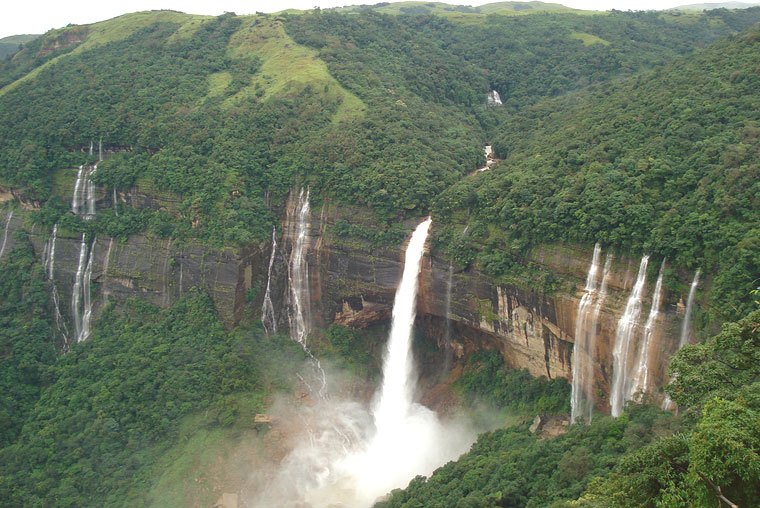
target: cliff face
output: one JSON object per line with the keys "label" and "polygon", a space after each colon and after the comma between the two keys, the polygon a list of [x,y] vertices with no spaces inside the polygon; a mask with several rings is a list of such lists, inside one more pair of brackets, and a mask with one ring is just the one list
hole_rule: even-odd
{"label": "cliff face", "polygon": [[[529,260],[554,273],[572,289],[548,295],[523,287],[502,284],[475,270],[462,271],[452,267],[438,252],[428,252],[423,261],[418,302],[418,325],[442,345],[450,337],[454,357],[461,358],[480,348],[500,350],[510,366],[528,369],[533,375],[571,378],[575,323],[592,249],[579,247],[547,247],[533,252]],[[94,312],[95,317],[109,298],[121,301],[137,295],[165,308],[194,286],[210,293],[223,320],[231,326],[248,312],[258,317],[266,284],[271,245],[238,250],[212,248],[193,243],[137,235],[124,242],[108,238],[96,238],[92,272]],[[341,210],[328,204],[312,208],[307,241],[308,282],[311,299],[309,320],[314,328],[335,324],[361,328],[390,319],[395,291],[402,272],[404,245],[393,248],[373,248],[361,240],[341,238],[330,232],[338,219],[361,221],[362,210]],[[598,317],[596,349],[594,353],[594,384],[598,409],[609,410],[607,395],[610,389],[616,328],[635,277],[639,260],[616,256],[608,282],[610,290]],[[270,284],[278,332],[287,330],[292,307],[288,269],[297,235],[296,213],[297,197],[294,193],[288,201],[280,230]],[[665,383],[667,363],[677,347],[682,316],[676,303],[681,295],[666,295],[657,324],[650,370],[654,387]],[[65,319],[70,319],[71,292],[78,265],[81,236],[59,231],[55,253],[55,283],[61,299],[60,307]],[[31,240],[42,259],[51,232],[24,225],[24,212],[18,211],[11,220],[6,254],[13,246],[13,232],[23,228],[31,233]],[[156,202],[135,189],[130,195],[118,195],[119,200],[151,206]],[[102,192],[98,207],[110,206],[108,193]],[[644,314],[649,310],[650,295],[644,304]],[[407,225],[410,232],[416,223],[413,219]],[[651,276],[648,285],[650,292],[655,282]]]}
{"label": "cliff face", "polygon": [[[528,369],[534,376],[565,377],[571,380],[574,337],[578,308],[592,255],[592,248],[562,246],[539,249],[526,261],[538,264],[568,282],[569,290],[546,295],[524,287],[502,284],[475,270],[462,271],[454,268],[438,252],[428,252],[423,261],[418,302],[418,325],[442,345],[448,334],[455,356],[461,358],[478,349],[498,349],[512,367]],[[326,233],[340,219],[357,218],[357,211],[339,211],[336,207],[325,206],[312,214],[309,260],[313,307],[312,319],[318,327],[333,323],[361,328],[390,318],[395,291],[403,269],[403,245],[393,249],[372,249],[362,242],[341,239]],[[603,302],[597,322],[597,339],[594,354],[594,387],[598,409],[609,411],[608,396],[612,382],[613,350],[618,322],[622,315],[635,278],[639,260],[619,255],[614,258],[608,279],[609,293]],[[666,370],[669,360],[677,348],[682,317],[681,296],[665,293],[654,331],[654,341],[650,357],[650,376],[656,402],[662,398],[656,388],[667,382]],[[651,303],[654,277],[650,278],[640,325],[642,329]],[[292,244],[294,227],[285,220],[286,242]],[[416,223],[409,222],[410,231]]]}

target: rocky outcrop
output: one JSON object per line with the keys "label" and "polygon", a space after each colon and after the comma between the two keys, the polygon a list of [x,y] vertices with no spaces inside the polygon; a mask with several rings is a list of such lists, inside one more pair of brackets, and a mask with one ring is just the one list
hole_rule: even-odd
{"label": "rocky outcrop", "polygon": [[[503,284],[475,270],[454,270],[451,277],[451,292],[449,298],[449,263],[439,252],[428,252],[423,262],[418,303],[418,325],[442,344],[446,328],[450,326],[453,355],[461,358],[478,349],[498,349],[511,367],[528,369],[535,376],[571,378],[575,323],[592,249],[579,246],[548,246],[534,251],[526,261],[536,264],[565,281],[569,290],[544,294],[525,285]],[[339,219],[361,220],[362,211],[323,206],[312,218],[311,248],[308,255],[311,271],[313,318],[322,326],[332,323],[361,328],[390,319],[394,295],[403,267],[403,244],[396,248],[371,248],[366,242],[338,237],[330,233]],[[613,350],[617,325],[636,274],[638,260],[619,254],[614,260],[608,282],[609,292],[598,317],[594,375],[595,400],[600,410],[609,411],[608,395],[612,379]],[[657,327],[650,371],[654,386],[662,386],[666,381],[667,364],[677,348],[682,309],[678,307],[679,295],[666,295]],[[294,226],[286,220],[284,227],[287,236]],[[407,224],[410,232],[418,221],[414,220]],[[655,280],[652,276],[648,285],[652,288]]]}
{"label": "rocky outcrop", "polygon": [[[545,295],[526,284],[503,284],[475,270],[450,269],[450,263],[438,252],[428,252],[423,260],[418,303],[417,325],[442,345],[449,335],[454,357],[462,359],[477,349],[497,349],[512,367],[528,369],[535,376],[571,378],[576,315],[592,253],[591,246],[547,246],[533,251],[526,260],[554,273],[569,289]],[[94,316],[109,298],[119,302],[137,295],[165,308],[173,303],[194,286],[210,293],[221,317],[230,327],[246,315],[259,316],[265,286],[271,245],[251,246],[245,249],[213,248],[191,241],[185,242],[137,234],[126,241],[98,237],[93,260]],[[317,329],[334,324],[362,328],[390,320],[395,291],[402,272],[404,246],[374,248],[367,241],[336,235],[336,223],[342,220],[372,228],[372,213],[359,208],[350,209],[322,203],[312,203],[306,258],[309,266],[310,314],[311,326]],[[608,281],[610,291],[598,316],[594,371],[595,400],[600,410],[609,410],[607,397],[612,379],[612,355],[617,325],[635,276],[639,260],[616,255]],[[271,292],[278,331],[287,332],[291,301],[288,268],[296,236],[295,209],[298,194],[293,192],[283,212],[283,222],[277,233],[278,245],[272,271]],[[677,347],[682,316],[681,295],[666,293],[655,335],[651,371],[654,386],[662,386],[666,381],[666,367]],[[66,318],[79,252],[81,235],[59,231],[56,249],[55,282],[62,298],[61,309]],[[143,189],[135,189],[116,197],[127,204],[167,209],[166,197],[157,198]],[[42,255],[50,232],[29,228],[35,249]],[[10,230],[24,229],[23,211],[12,217]],[[109,193],[99,190],[98,208],[109,206]],[[416,217],[405,224],[410,232],[419,221]],[[651,276],[647,286],[653,288],[655,278]],[[11,200],[14,193],[0,189]],[[8,248],[15,242],[11,233]]]}

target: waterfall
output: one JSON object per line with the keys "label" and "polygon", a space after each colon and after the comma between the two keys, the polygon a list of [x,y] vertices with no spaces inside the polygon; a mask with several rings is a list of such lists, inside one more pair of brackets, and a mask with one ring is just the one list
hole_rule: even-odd
{"label": "waterfall", "polygon": [[652,340],[661,302],[662,294],[663,271],[665,266],[665,260],[663,260],[656,283],[650,312],[644,327],[641,342],[639,346],[639,353],[637,363],[632,377],[631,384],[627,397],[629,399],[633,399],[639,393],[644,393],[648,391],[649,379],[649,365],[651,353]]}
{"label": "waterfall", "polygon": [[86,192],[87,214],[89,218],[95,216],[95,186],[91,179],[91,177],[97,169],[97,164],[92,169],[87,172],[86,177]]}
{"label": "waterfall", "polygon": [[592,323],[595,308],[592,304],[599,288],[597,277],[600,270],[601,246],[596,242],[593,253],[591,264],[588,271],[584,293],[580,301],[576,318],[575,337],[572,362],[571,420],[572,422],[576,422],[579,416],[588,414],[590,411],[584,408],[584,404],[592,405],[590,387],[593,375],[593,339],[596,333],[596,322]]}
{"label": "waterfall", "polygon": [[46,244],[44,259],[45,272],[47,275],[48,280],[53,280],[54,276],[55,249],[57,237],[57,224],[55,224],[50,238]]}
{"label": "waterfall", "polygon": [[[680,338],[678,347],[678,351],[689,342],[692,333],[691,324],[692,311],[697,287],[699,283],[699,278],[700,272],[699,269],[695,272],[695,275],[689,291],[683,322],[681,328]],[[663,401],[662,406],[662,410],[670,410],[674,409],[674,404],[667,393]]]}
{"label": "waterfall", "polygon": [[0,247],[0,259],[2,259],[2,256],[5,250],[7,241],[10,222],[12,218],[13,214],[13,210],[12,209],[7,212],[2,244]]}
{"label": "waterfall", "polygon": [[98,160],[99,162],[103,160],[102,155],[102,138],[99,139],[98,152]]}
{"label": "waterfall", "polygon": [[80,213],[81,205],[81,194],[80,189],[82,185],[83,179],[84,169],[84,165],[80,165],[79,168],[74,187],[72,201],[72,212],[77,215]]}
{"label": "waterfall", "polygon": [[[98,166],[87,167],[81,165],[78,171],[74,187],[72,199],[72,212],[77,215],[85,214],[85,218],[90,218],[95,215],[95,186],[90,178],[95,172]],[[85,212],[83,209],[85,203],[87,208]]]}
{"label": "waterfall", "polygon": [[78,343],[82,330],[82,317],[81,304],[83,280],[87,259],[87,247],[85,234],[83,233],[80,245],[80,249],[78,265],[74,281],[71,303],[75,337]]}
{"label": "waterfall", "polygon": [[168,267],[171,249],[172,240],[170,237],[167,242],[166,252],[162,270],[162,301],[164,306],[167,307],[169,306],[171,298],[169,293],[167,271],[168,273]]}
{"label": "waterfall", "polygon": [[83,288],[82,288],[84,304],[83,305],[83,313],[81,327],[81,331],[77,338],[77,342],[82,342],[88,338],[91,332],[90,326],[92,314],[91,289],[91,277],[96,244],[96,238],[94,238],[90,248],[88,260],[83,278]]}
{"label": "waterfall", "polygon": [[93,154],[93,142],[92,139],[90,144],[89,151],[89,155],[92,156]]}
{"label": "waterfall", "polygon": [[445,331],[443,347],[445,356],[444,361],[444,367],[442,371],[442,375],[448,374],[452,360],[452,342],[451,344],[452,332],[451,305],[451,297],[453,282],[453,263],[449,262],[448,273],[446,286],[445,307],[446,326]]}
{"label": "waterfall", "polygon": [[486,160],[485,166],[476,171],[481,172],[488,170],[495,162],[493,149],[491,145],[485,145],[484,150],[484,156]]}
{"label": "waterfall", "polygon": [[113,208],[116,216],[118,216],[117,198],[117,194],[116,187],[114,187],[113,190]]}
{"label": "waterfall", "polygon": [[695,295],[699,280],[700,271],[697,269],[689,292],[685,312],[680,334],[680,338],[678,348],[680,349],[689,342],[692,333],[691,324],[691,320]]}
{"label": "waterfall", "polygon": [[487,100],[487,104],[490,106],[502,105],[502,101],[499,94],[497,90],[492,90],[488,93]]}
{"label": "waterfall", "polygon": [[459,425],[444,426],[434,412],[413,401],[416,382],[414,371],[411,344],[416,311],[416,297],[422,257],[431,219],[427,218],[417,227],[408,244],[401,282],[396,292],[392,315],[392,325],[384,357],[382,382],[370,410],[355,402],[320,399],[312,406],[299,411],[308,415],[301,423],[304,433],[304,440],[282,461],[276,477],[266,482],[251,506],[257,508],[276,506],[311,506],[315,508],[342,506],[357,508],[369,508],[383,495],[395,488],[403,487],[417,475],[430,475],[434,469],[465,452],[475,439],[475,433]]}
{"label": "waterfall", "polygon": [[53,305],[54,317],[57,329],[63,338],[64,349],[68,343],[68,331],[61,313],[59,304],[60,300],[55,282],[54,275],[55,256],[57,236],[57,224],[55,224],[50,238],[46,243],[44,254],[44,267],[47,278],[51,286],[51,297]]}
{"label": "waterfall", "polygon": [[96,239],[94,239],[88,253],[85,233],[83,234],[80,246],[80,251],[77,271],[75,276],[71,303],[76,341],[81,342],[87,339],[90,334],[90,326],[92,311],[92,304],[90,296],[91,292],[91,278],[95,248],[96,244]]}
{"label": "waterfall", "polygon": [[629,377],[632,340],[637,327],[641,312],[642,298],[646,281],[646,272],[648,264],[649,256],[645,255],[641,260],[637,278],[630,295],[623,316],[619,319],[613,353],[613,380],[610,398],[612,416],[616,417],[621,414],[626,394],[629,393],[630,381]]}
{"label": "waterfall", "polygon": [[266,288],[262,308],[261,321],[266,334],[277,333],[276,319],[273,304],[271,298],[271,281],[274,261],[276,254],[277,245],[276,238],[276,227],[273,227],[272,234],[272,247],[268,267]]}
{"label": "waterfall", "polygon": [[290,335],[292,339],[302,344],[306,343],[307,336],[310,331],[310,310],[311,306],[309,280],[308,265],[305,254],[309,243],[310,209],[309,200],[309,191],[301,189],[297,208],[295,212],[297,220],[296,240],[291,257],[291,261],[289,273],[293,310],[290,317]]}

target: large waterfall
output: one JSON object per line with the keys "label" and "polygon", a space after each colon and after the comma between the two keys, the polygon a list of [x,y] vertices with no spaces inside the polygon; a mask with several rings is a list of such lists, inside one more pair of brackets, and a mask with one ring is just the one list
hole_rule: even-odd
{"label": "large waterfall", "polygon": [[276,227],[273,227],[272,234],[272,247],[268,267],[266,288],[262,306],[261,322],[267,334],[273,333],[277,333],[277,329],[276,318],[273,303],[271,297],[271,283],[273,267],[276,254],[277,245],[276,238]]}
{"label": "large waterfall", "polygon": [[640,393],[646,393],[649,388],[649,367],[651,356],[651,350],[653,342],[653,337],[661,303],[662,293],[663,272],[665,265],[665,261],[663,260],[656,283],[650,311],[649,315],[642,332],[642,336],[639,347],[638,358],[632,377],[631,384],[626,398],[633,399]]}
{"label": "large waterfall", "polygon": [[310,312],[311,306],[308,264],[306,258],[306,252],[308,248],[309,240],[310,214],[309,191],[301,189],[297,207],[295,211],[296,219],[296,241],[291,256],[289,271],[292,305],[293,309],[290,318],[290,334],[293,339],[302,344],[306,344],[306,339],[310,330]]}
{"label": "large waterfall", "polygon": [[5,250],[7,241],[10,223],[13,215],[13,211],[12,209],[7,212],[4,230],[3,237],[2,245],[0,247],[0,259],[2,259],[3,254]]}
{"label": "large waterfall", "polygon": [[324,399],[317,402],[315,407],[304,420],[303,426],[308,437],[284,459],[275,478],[267,481],[250,506],[258,508],[273,506],[309,506],[315,508],[337,507],[368,508],[381,496],[396,488],[403,487],[418,474],[429,475],[436,468],[467,450],[474,439],[475,434],[462,426],[444,426],[433,411],[415,402],[416,377],[411,346],[415,319],[418,281],[426,239],[431,222],[429,218],[418,225],[409,242],[401,282],[396,292],[392,315],[392,326],[383,361],[383,380],[369,413],[360,405],[354,402]]}
{"label": "large waterfall", "polygon": [[[690,341],[692,333],[691,320],[694,302],[694,300],[699,282],[700,271],[697,270],[690,287],[683,322],[681,328],[680,338],[678,348],[679,350]],[[667,394],[662,404],[662,409],[667,410],[673,410],[675,405]]]}
{"label": "large waterfall", "polygon": [[638,326],[646,280],[646,274],[649,256],[645,255],[641,260],[637,278],[627,302],[623,316],[619,319],[613,353],[613,381],[610,395],[611,415],[617,417],[622,413],[623,405],[630,386],[630,362],[632,356],[633,338]]}
{"label": "large waterfall", "polygon": [[592,392],[596,330],[596,322],[601,305],[594,305],[594,300],[600,301],[601,286],[605,281],[609,271],[610,255],[607,259],[601,285],[598,281],[598,277],[600,269],[601,247],[597,242],[594,249],[591,264],[587,276],[584,294],[580,301],[576,320],[575,337],[575,342],[573,350],[572,367],[571,418],[571,422],[576,422],[579,417],[584,417],[590,423],[593,410],[593,396]]}

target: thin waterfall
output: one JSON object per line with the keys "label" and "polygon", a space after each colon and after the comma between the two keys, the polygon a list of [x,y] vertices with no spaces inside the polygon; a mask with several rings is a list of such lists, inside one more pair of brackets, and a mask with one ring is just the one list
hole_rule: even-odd
{"label": "thin waterfall", "polygon": [[[683,323],[682,323],[678,350],[688,343],[692,334],[691,322],[694,300],[699,282],[700,269],[695,272],[695,275],[689,291],[684,317]],[[662,404],[662,410],[673,410],[675,405],[667,394],[666,394]]]}
{"label": "thin waterfall", "polygon": [[116,187],[114,187],[113,190],[113,208],[116,216],[120,215],[119,214],[118,212],[117,201],[117,194]]}
{"label": "thin waterfall", "polygon": [[80,245],[80,249],[78,265],[74,281],[71,303],[73,321],[74,323],[74,336],[78,342],[82,332],[82,311],[81,307],[83,279],[87,261],[87,247],[85,234],[83,233]]}
{"label": "thin waterfall", "polygon": [[72,212],[77,215],[80,213],[81,207],[81,188],[83,184],[84,165],[80,165],[77,175],[73,191],[72,202]]}
{"label": "thin waterfall", "polygon": [[678,348],[680,349],[689,342],[692,334],[691,321],[695,295],[699,280],[700,270],[698,269],[695,274],[692,284],[691,284],[686,306],[683,323],[681,328],[679,344]]}
{"label": "thin waterfall", "polygon": [[592,338],[596,333],[595,322],[592,327],[594,308],[593,303],[599,288],[598,277],[600,269],[601,253],[601,244],[595,243],[591,264],[588,271],[584,293],[580,301],[576,318],[575,341],[573,350],[572,367],[571,416],[571,421],[576,422],[579,416],[585,415],[589,412],[584,408],[584,404],[589,404],[590,393],[587,387],[593,377]]}
{"label": "thin waterfall", "polygon": [[310,310],[311,306],[309,280],[308,263],[305,256],[309,245],[310,212],[309,195],[310,191],[301,189],[296,214],[297,225],[296,234],[296,240],[291,257],[291,261],[289,273],[293,310],[290,317],[290,334],[292,339],[302,344],[306,343],[307,336],[310,331]]}
{"label": "thin waterfall", "polygon": [[[97,165],[90,167],[86,167],[81,165],[78,171],[74,187],[72,199],[72,212],[77,215],[84,214],[84,218],[92,218],[95,214],[95,186],[91,179],[90,179],[97,169]],[[86,204],[86,210],[83,209]]]}
{"label": "thin waterfall", "polygon": [[92,175],[94,175],[97,169],[97,164],[93,168],[86,173],[86,192],[87,214],[87,218],[94,217],[96,212],[95,209],[95,187],[94,183],[91,179]]}
{"label": "thin waterfall", "polygon": [[271,297],[271,281],[274,262],[276,254],[277,245],[276,238],[276,227],[273,227],[272,234],[272,247],[268,267],[266,288],[262,308],[261,321],[266,334],[277,333],[277,327],[275,313]]}
{"label": "thin waterfall", "polygon": [[5,225],[4,229],[2,246],[0,246],[0,259],[2,259],[3,254],[5,250],[7,241],[10,223],[13,215],[13,211],[12,209],[7,212]]}
{"label": "thin waterfall", "polygon": [[623,405],[630,386],[630,363],[632,355],[633,338],[640,318],[642,303],[642,299],[646,283],[646,272],[648,264],[649,256],[645,255],[641,260],[637,278],[630,295],[623,316],[619,319],[613,353],[613,380],[610,398],[612,416],[617,417],[622,413]]}
{"label": "thin waterfall", "polygon": [[453,263],[450,261],[448,269],[448,274],[446,286],[445,307],[445,313],[446,323],[443,346],[444,348],[444,367],[442,371],[442,375],[446,375],[450,369],[452,361],[452,330],[451,307],[451,297],[453,282]]}
{"label": "thin waterfall", "polygon": [[44,266],[46,275],[51,287],[51,298],[53,305],[54,316],[56,328],[63,338],[64,351],[68,343],[68,330],[60,310],[60,299],[55,282],[54,275],[55,258],[57,235],[57,225],[55,223],[51,236],[46,244],[44,259]]}
{"label": "thin waterfall", "polygon": [[82,317],[81,330],[77,338],[77,342],[83,342],[88,338],[91,332],[91,328],[90,328],[92,313],[91,290],[91,280],[93,263],[93,259],[95,254],[96,242],[96,238],[94,238],[90,248],[88,260],[85,271],[84,271],[82,288],[83,296],[83,313]]}
{"label": "thin waterfall", "polygon": [[93,154],[93,148],[94,146],[93,141],[92,139],[90,144],[89,151],[89,155],[92,156]]}
{"label": "thin waterfall", "polygon": [[162,270],[162,300],[164,307],[169,306],[171,298],[170,297],[168,285],[168,278],[167,274],[172,242],[171,238],[167,239],[166,253]]}
{"label": "thin waterfall", "polygon": [[98,160],[99,162],[103,160],[102,153],[102,136],[99,140],[98,151]]}
{"label": "thin waterfall", "polygon": [[649,386],[649,367],[654,331],[661,303],[662,293],[663,272],[665,265],[665,260],[663,260],[656,283],[650,311],[649,315],[644,327],[642,335],[637,363],[632,377],[631,384],[627,397],[629,399],[634,399],[638,393],[647,393]]}

